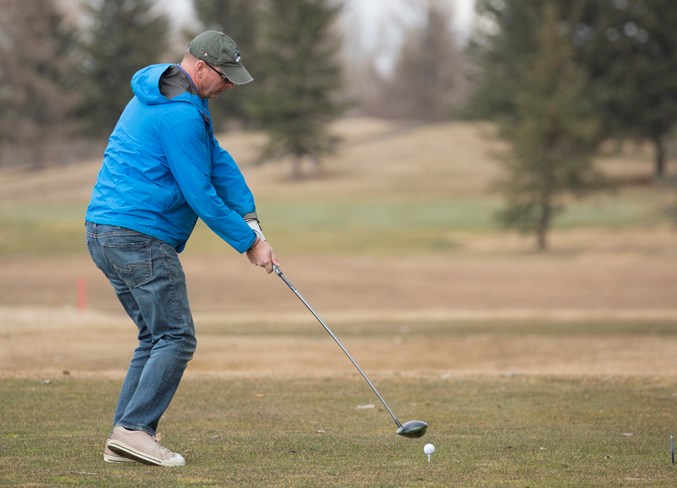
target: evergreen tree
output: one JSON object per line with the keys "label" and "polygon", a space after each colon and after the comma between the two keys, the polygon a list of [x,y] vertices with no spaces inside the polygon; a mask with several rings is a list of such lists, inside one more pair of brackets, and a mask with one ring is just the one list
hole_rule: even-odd
{"label": "evergreen tree", "polygon": [[[571,0],[558,3],[558,15],[574,45],[577,62],[587,75],[589,88],[581,95],[593,102],[602,124],[599,138],[628,137],[651,141],[655,148],[654,176],[660,177],[666,172],[666,142],[677,121],[677,31],[677,12],[671,0],[611,0],[605,1]],[[535,37],[541,18],[542,6],[552,0],[477,0],[476,9],[481,21],[469,46],[468,58],[477,60],[474,70],[476,89],[467,110],[472,116],[496,118],[511,117],[517,108],[514,94],[519,88],[524,64],[535,48]]]}
{"label": "evergreen tree", "polygon": [[[253,2],[249,0],[193,0],[193,4],[196,15],[203,27],[199,31],[191,32],[189,37],[192,38],[203,30],[215,30],[223,32],[236,41],[246,66],[254,78],[258,81],[258,69],[256,55],[257,40],[259,30],[258,21],[260,14],[260,2]],[[248,104],[250,99],[256,95],[255,87],[244,86],[210,102],[210,109],[216,126],[222,126],[226,123],[234,120],[246,123],[250,122],[250,118],[244,107]]]}
{"label": "evergreen tree", "polygon": [[672,0],[616,0],[612,2],[597,2],[587,8],[587,14],[576,27],[579,49],[582,61],[588,71],[592,84],[591,89],[605,122],[605,133],[610,136],[621,137],[630,137],[651,142],[655,148],[654,175],[658,179],[666,174],[666,140],[677,122],[677,10]]}
{"label": "evergreen tree", "polygon": [[151,0],[97,0],[90,4],[88,37],[86,41],[84,61],[82,65],[82,87],[81,91],[83,102],[79,112],[91,135],[107,135],[111,132],[124,108],[132,96],[130,81],[133,74],[144,66],[162,61],[161,57],[167,51],[168,43],[169,21],[164,15],[155,13]]}
{"label": "evergreen tree", "polygon": [[542,5],[549,0],[476,0],[476,10],[479,21],[467,49],[467,57],[475,62],[470,70],[474,91],[466,110],[470,115],[482,118],[496,118],[511,117],[516,111],[516,102],[514,94],[518,91],[528,58],[533,55],[536,44],[536,36],[541,20]]}
{"label": "evergreen tree", "polygon": [[334,23],[340,10],[340,5],[328,0],[289,0],[282,2],[275,0],[267,2],[263,15],[262,45],[257,58],[262,73],[257,79],[257,92],[249,108],[256,122],[270,137],[264,149],[262,159],[286,156],[292,156],[294,161],[292,176],[297,178],[302,176],[302,161],[308,157],[316,170],[321,157],[334,149],[337,139],[330,134],[329,125],[345,110],[345,104],[336,101],[337,94],[342,87],[341,66],[336,59],[341,45],[334,29]]}
{"label": "evergreen tree", "polygon": [[73,127],[66,121],[75,103],[75,96],[69,91],[71,87],[69,82],[74,66],[76,44],[72,30],[65,24],[62,16],[52,1],[32,0],[7,0],[0,11],[0,121],[0,143],[4,148],[0,163],[17,164],[17,159],[27,158],[36,169],[43,166],[49,157],[48,153],[52,144],[63,138]]}
{"label": "evergreen tree", "polygon": [[537,234],[537,249],[546,250],[547,236],[556,213],[562,210],[565,196],[580,194],[593,188],[600,182],[592,164],[592,158],[595,152],[599,122],[592,114],[591,106],[584,95],[587,85],[584,73],[576,66],[573,48],[558,18],[555,1],[544,4],[541,23],[535,38],[535,52],[523,63],[524,75],[515,96],[516,113],[510,124],[504,127],[504,132],[512,146],[511,156],[506,160],[507,174],[500,187],[507,200],[507,205],[498,215],[506,226]]}

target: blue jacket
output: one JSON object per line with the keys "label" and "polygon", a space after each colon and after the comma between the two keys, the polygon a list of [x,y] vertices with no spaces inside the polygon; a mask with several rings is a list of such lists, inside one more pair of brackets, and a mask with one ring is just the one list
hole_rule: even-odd
{"label": "blue jacket", "polygon": [[239,252],[245,252],[255,241],[256,235],[243,218],[246,214],[255,212],[254,198],[235,162],[228,152],[221,148],[214,136],[207,101],[187,92],[170,99],[161,94],[159,86],[160,77],[171,65],[161,64],[147,67],[137,72],[132,79],[132,89],[135,95],[124,110],[109,139],[103,161],[85,218],[91,222],[125,227],[163,240],[182,251],[199,217],[219,236]]}

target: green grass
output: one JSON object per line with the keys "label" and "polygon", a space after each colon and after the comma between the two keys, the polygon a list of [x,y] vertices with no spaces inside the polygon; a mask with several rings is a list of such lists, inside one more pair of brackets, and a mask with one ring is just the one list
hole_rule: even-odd
{"label": "green grass", "polygon": [[[333,198],[286,200],[263,200],[258,203],[264,229],[274,243],[276,250],[286,253],[356,255],[393,255],[454,252],[462,245],[453,234],[457,232],[483,234],[503,231],[494,217],[501,204],[497,199],[484,196],[446,199],[405,196],[393,199],[341,199]],[[83,222],[86,206],[69,204],[46,207],[0,207],[0,255],[76,254],[85,252]],[[661,213],[663,203],[661,195],[634,194],[628,193],[622,199],[619,195],[573,202],[554,224],[554,229],[595,228],[613,229],[654,224],[666,219]],[[223,252],[223,243],[200,221],[188,245],[193,252]]]}
{"label": "green grass", "polygon": [[559,229],[584,228],[598,227],[612,230],[618,228],[658,223],[662,221],[670,221],[666,212],[668,206],[666,192],[655,186],[653,191],[647,188],[641,191],[629,190],[579,200],[567,206],[564,212],[554,220],[554,228]]}
{"label": "green grass", "polygon": [[[505,231],[494,218],[500,203],[492,198],[439,199],[402,198],[394,200],[344,200],[340,199],[267,201],[258,202],[263,228],[279,254],[327,255],[403,255],[453,253],[464,246],[457,233],[484,235]],[[601,201],[573,203],[555,224],[554,230],[566,230],[578,228],[604,228],[611,230],[627,227],[653,225],[661,221],[660,204],[652,198],[638,199],[629,201],[610,199]],[[189,244],[191,250],[199,253],[222,252],[224,244],[200,221]]]}
{"label": "green grass", "polygon": [[[405,335],[409,337],[456,337],[464,339],[470,336],[486,335],[518,338],[532,336],[562,337],[634,336],[677,337],[677,322],[669,319],[581,319],[577,320],[555,319],[498,319],[474,320],[448,319],[413,321],[409,318],[397,320],[391,318],[386,321],[377,320],[371,321],[333,323],[331,327],[340,337],[381,338],[392,338],[393,334]],[[312,316],[308,315],[303,321],[284,322],[280,319],[272,323],[261,323],[254,319],[250,321],[240,320],[236,323],[224,324],[220,318],[212,319],[200,318],[200,334],[244,337],[249,336],[282,337],[295,336],[310,337],[314,336],[325,337],[326,333],[323,328],[318,327]]]}
{"label": "green grass", "polygon": [[84,233],[84,216],[87,206],[71,205],[53,205],[51,206],[27,206],[6,208],[0,207],[0,256],[15,255],[22,255],[75,254],[86,253]]}
{"label": "green grass", "polygon": [[[184,453],[188,464],[182,468],[155,468],[138,465],[105,465],[100,456],[119,385],[118,381],[63,377],[46,384],[33,380],[5,379],[0,382],[0,486],[245,486],[250,487],[293,486],[410,487],[429,486],[596,486],[675,486],[677,471],[669,462],[668,437],[677,427],[674,422],[677,381],[673,378],[465,377],[429,377],[418,379],[391,376],[376,378],[379,388],[403,421],[418,417],[431,423],[425,438],[411,441],[394,435],[394,422],[383,409],[356,409],[357,405],[377,402],[360,378],[287,378],[209,379],[187,376],[162,422],[163,443]],[[429,465],[421,449],[426,442],[433,442],[438,449]]]}
{"label": "green grass", "polygon": [[[479,232],[498,230],[492,219],[493,205],[490,199],[438,200],[429,200],[414,198],[403,198],[398,200],[324,199],[317,201],[301,200],[263,201],[258,204],[264,230],[274,244],[275,249],[283,253],[301,253],[305,255],[356,255],[430,253],[454,251],[459,245],[448,236],[449,230]],[[189,245],[200,252],[218,251],[223,248],[221,242],[213,237],[204,224],[199,223]]]}

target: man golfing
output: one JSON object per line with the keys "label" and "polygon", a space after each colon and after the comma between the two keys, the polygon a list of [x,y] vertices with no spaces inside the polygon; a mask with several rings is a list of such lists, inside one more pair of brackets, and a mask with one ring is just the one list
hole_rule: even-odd
{"label": "man golfing", "polygon": [[138,71],[132,78],[133,97],[123,112],[109,139],[101,169],[85,216],[87,245],[92,259],[110,281],[122,305],[138,329],[138,343],[122,386],[114,416],[114,427],[104,449],[104,461],[113,463],[131,461],[164,466],[180,466],[186,464],[183,456],[162,446],[155,437],[159,421],[174,396],[186,367],[196,348],[195,330],[188,300],[185,277],[178,255],[184,248],[199,216],[220,237],[240,253],[245,253],[250,261],[270,273],[278,262],[259,225],[253,196],[233,158],[220,146],[214,136],[208,102],[234,86],[249,83],[253,79],[245,68],[235,42],[223,33],[207,30],[193,39],[179,65],[164,64],[152,65]]}

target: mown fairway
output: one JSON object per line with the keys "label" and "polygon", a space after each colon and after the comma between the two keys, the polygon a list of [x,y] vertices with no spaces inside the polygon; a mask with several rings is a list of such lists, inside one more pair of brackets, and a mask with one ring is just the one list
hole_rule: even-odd
{"label": "mown fairway", "polygon": [[[0,482],[5,486],[346,486],[358,487],[423,486],[674,486],[677,474],[669,461],[668,435],[673,422],[677,380],[640,378],[500,377],[379,377],[379,385],[404,418],[420,414],[430,422],[430,433],[422,439],[408,440],[394,435],[394,423],[383,409],[357,408],[373,401],[361,381],[345,376],[329,378],[232,377],[186,380],[162,425],[167,432],[162,441],[171,446],[181,446],[188,463],[183,469],[151,468],[139,465],[106,465],[101,461],[102,433],[109,429],[108,418],[118,385],[116,380],[57,378],[50,384],[18,379],[0,381],[3,453],[0,459]],[[429,465],[421,449],[426,442],[435,443],[437,451]]]}
{"label": "mown fairway", "polygon": [[[459,123],[403,127],[381,122],[348,120],[337,126],[345,142],[343,150],[326,162],[319,178],[290,182],[285,165],[249,167],[261,137],[237,132],[220,139],[242,165],[256,195],[263,226],[288,276],[345,343],[402,421],[419,418],[430,422],[428,435],[415,441],[396,436],[394,422],[339,349],[280,280],[253,267],[199,225],[183,256],[198,333],[198,349],[172,406],[160,425],[165,445],[185,454],[188,465],[178,469],[104,465],[101,452],[135,336],[108,284],[89,259],[84,245],[82,217],[100,162],[85,162],[36,174],[0,172],[0,486],[370,486],[647,486],[677,486],[677,469],[670,464],[669,434],[677,435],[677,238],[668,209],[677,198],[670,186],[646,183],[650,153],[641,147],[601,155],[603,171],[622,184],[617,191],[571,202],[553,229],[549,254],[534,253],[532,237],[503,232],[492,218],[501,201],[491,188],[500,169],[490,155],[501,148],[490,125]],[[77,283],[87,283],[87,309],[78,309]],[[422,453],[427,441],[438,447],[430,464]]]}

